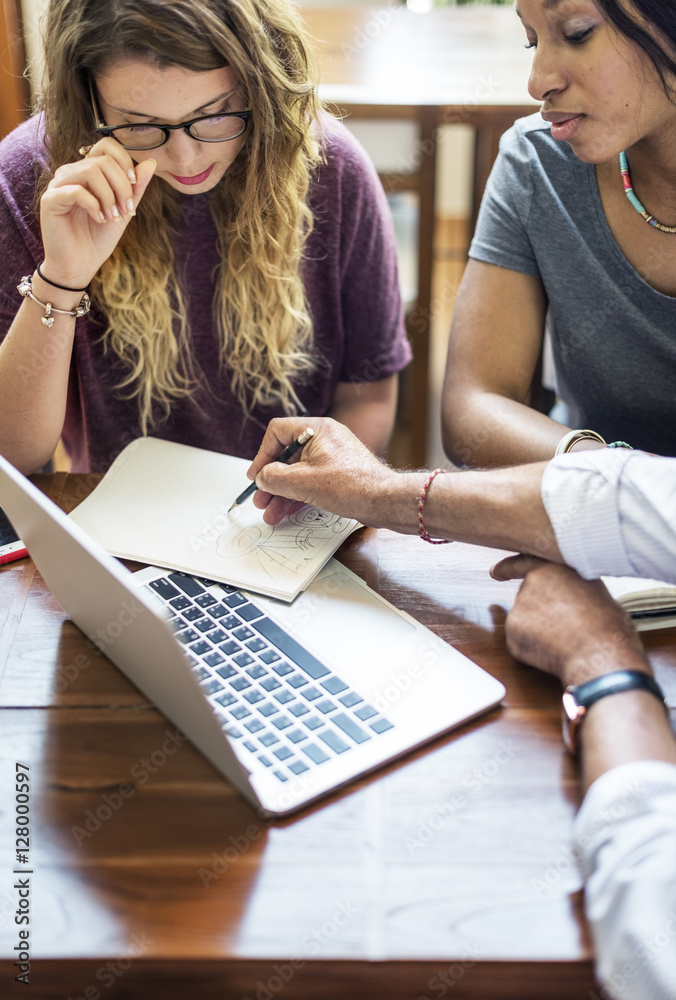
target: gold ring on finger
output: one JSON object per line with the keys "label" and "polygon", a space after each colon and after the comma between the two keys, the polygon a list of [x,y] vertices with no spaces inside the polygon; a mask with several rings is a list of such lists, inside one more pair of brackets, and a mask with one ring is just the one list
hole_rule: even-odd
{"label": "gold ring on finger", "polygon": [[86,158],[93,147],[93,144],[89,145],[84,145],[79,147],[78,151],[81,156]]}

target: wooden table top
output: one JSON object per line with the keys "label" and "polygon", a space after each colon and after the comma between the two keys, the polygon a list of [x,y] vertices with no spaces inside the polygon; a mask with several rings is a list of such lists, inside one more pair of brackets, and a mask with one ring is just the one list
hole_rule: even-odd
{"label": "wooden table top", "polygon": [[[486,572],[499,553],[462,544],[434,547],[389,532],[365,529],[348,539],[338,557],[384,596],[416,617],[505,683],[508,692],[503,706],[290,819],[265,823],[190,744],[181,744],[175,729],[65,617],[29,559],[0,567],[0,846],[0,971],[4,996],[96,1000],[103,996],[184,1000],[191,990],[202,1000],[214,998],[396,1000],[450,996],[462,998],[585,998],[594,990],[588,933],[581,911],[580,880],[571,861],[571,828],[579,797],[576,768],[561,747],[558,682],[514,662],[505,650],[503,624],[517,585],[494,583]],[[31,865],[31,992],[13,982],[12,957],[17,937],[13,779],[17,762],[30,766]],[[647,644],[660,681],[674,704],[676,647],[673,629],[648,634]],[[97,476],[36,477],[37,483],[68,511],[91,490]]]}
{"label": "wooden table top", "polygon": [[342,104],[378,105],[384,114],[388,108],[406,110],[427,106],[453,109],[466,108],[468,113],[481,108],[538,107],[527,92],[527,84],[532,57],[525,49],[525,34],[513,7],[478,6],[435,8],[422,15],[392,3],[344,8],[303,8],[301,15],[321,60],[321,94],[327,100]]}

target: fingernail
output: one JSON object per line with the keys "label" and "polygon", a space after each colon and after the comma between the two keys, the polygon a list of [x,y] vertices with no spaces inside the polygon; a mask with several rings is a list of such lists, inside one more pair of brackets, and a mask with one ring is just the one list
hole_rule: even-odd
{"label": "fingernail", "polygon": [[114,205],[111,210],[111,215],[116,219],[120,219],[120,214],[116,205]]}
{"label": "fingernail", "polygon": [[154,168],[158,167],[157,166],[157,162],[154,158],[150,158],[147,162],[148,162],[152,163]]}
{"label": "fingernail", "polygon": [[99,218],[102,223],[105,223],[106,221],[106,217],[103,212],[100,212],[99,214]]}
{"label": "fingernail", "polygon": [[129,214],[133,216],[136,214],[133,199],[128,199],[126,203],[126,207]]}
{"label": "fingernail", "polygon": [[129,169],[127,173],[127,175],[131,183],[135,184],[137,181],[136,173],[135,173],[134,169]]}

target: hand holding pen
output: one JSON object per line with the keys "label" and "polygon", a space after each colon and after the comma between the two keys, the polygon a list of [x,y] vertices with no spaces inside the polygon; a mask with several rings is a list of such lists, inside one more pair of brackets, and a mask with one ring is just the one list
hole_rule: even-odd
{"label": "hand holding pen", "polygon": [[[264,510],[264,522],[273,526],[306,502],[322,510],[358,520],[363,524],[378,525],[389,507],[402,477],[382,462],[344,425],[329,417],[305,417],[273,418],[269,424],[261,446],[247,474],[255,478],[258,489],[254,502],[258,508]],[[315,432],[298,461],[282,465],[276,460],[280,447],[297,437],[308,424]],[[417,495],[424,480],[418,474],[413,495]]]}
{"label": "hand holding pen", "polygon": [[[297,453],[310,438],[314,436],[314,430],[311,428],[306,428],[298,437],[298,438],[282,451],[275,461],[286,463]],[[228,510],[228,513],[240,505],[255,493],[258,488],[255,479],[245,490],[240,493]]]}

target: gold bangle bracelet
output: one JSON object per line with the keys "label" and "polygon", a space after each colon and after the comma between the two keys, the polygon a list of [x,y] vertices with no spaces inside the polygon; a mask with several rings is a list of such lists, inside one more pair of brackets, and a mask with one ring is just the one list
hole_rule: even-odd
{"label": "gold bangle bracelet", "polygon": [[587,429],[570,430],[562,437],[557,446],[554,455],[557,456],[569,452],[575,444],[582,440],[588,439],[597,441],[605,446],[606,442],[602,436],[593,430]]}

